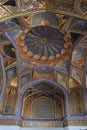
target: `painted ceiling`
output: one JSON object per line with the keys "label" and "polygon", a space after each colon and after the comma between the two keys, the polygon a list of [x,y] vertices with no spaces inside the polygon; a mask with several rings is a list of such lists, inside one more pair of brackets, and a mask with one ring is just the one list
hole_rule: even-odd
{"label": "painted ceiling", "polygon": [[40,75],[44,72],[40,69],[39,70],[39,66],[45,66],[44,73],[48,73],[46,67],[52,67],[61,72],[65,75],[66,74],[70,77],[74,78],[75,80],[79,82],[78,75],[76,80],[74,77],[79,68],[80,77],[84,71],[81,70],[85,69],[87,52],[87,40],[86,42],[87,36],[87,9],[86,11],[87,4],[86,0],[68,0],[64,1],[60,0],[55,0],[55,2],[52,0],[51,1],[47,0],[31,0],[33,1],[27,0],[0,0],[0,6],[1,10],[0,19],[0,51],[3,61],[4,67],[7,69],[12,67],[15,66],[17,67],[17,74],[25,74],[27,70],[32,69],[37,66],[38,70],[34,72],[38,74],[36,75]]}
{"label": "painted ceiling", "polygon": [[[86,79],[87,67],[87,0],[65,0],[67,1],[61,0],[0,0],[0,77],[1,84],[0,89],[4,91],[2,87],[5,81],[6,87],[5,92],[11,92],[10,89],[14,88],[12,92],[13,93],[17,92],[22,89],[23,86],[33,81],[40,80],[38,79],[49,80],[54,81],[60,84],[69,92],[71,88],[75,88],[79,86],[81,87],[83,83],[83,78]],[[51,94],[51,87],[49,91],[46,83],[42,87],[38,88],[37,85],[32,87],[33,89],[37,88],[36,92],[38,90],[43,96],[43,87],[47,86],[46,90],[46,94],[50,92],[49,96],[54,96],[60,92],[56,93],[56,88]],[[37,92],[36,96],[39,96]],[[5,79],[4,81],[3,83],[3,79]]]}

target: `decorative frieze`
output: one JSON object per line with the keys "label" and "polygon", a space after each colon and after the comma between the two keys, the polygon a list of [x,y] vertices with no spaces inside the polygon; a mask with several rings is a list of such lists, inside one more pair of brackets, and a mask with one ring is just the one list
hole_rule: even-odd
{"label": "decorative frieze", "polygon": [[25,120],[14,118],[16,119],[6,118],[2,118],[4,119],[0,118],[0,125],[3,125],[10,126],[8,125],[15,126],[13,125],[23,127],[28,127],[32,128],[35,127],[40,128],[41,127],[46,128],[50,127],[49,128],[61,127],[72,126],[87,126],[87,118],[75,118],[67,119],[64,121],[60,120],[62,121],[58,120],[54,121],[56,120],[51,121],[53,120],[43,121],[44,120],[39,121],[33,120],[35,121],[29,120]]}

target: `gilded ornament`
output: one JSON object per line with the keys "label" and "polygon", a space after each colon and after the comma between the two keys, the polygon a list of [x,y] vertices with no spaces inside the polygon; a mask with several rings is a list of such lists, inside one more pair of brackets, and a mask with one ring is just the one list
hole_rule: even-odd
{"label": "gilded ornament", "polygon": [[24,40],[25,36],[26,35],[21,35],[20,38],[22,40]]}
{"label": "gilded ornament", "polygon": [[23,47],[24,47],[24,42],[20,40],[18,43]]}
{"label": "gilded ornament", "polygon": [[24,47],[21,49],[25,52],[27,52],[27,48],[25,47]]}
{"label": "gilded ornament", "polygon": [[55,60],[56,57],[54,56],[49,56],[49,60]]}
{"label": "gilded ornament", "polygon": [[59,52],[57,55],[56,53],[56,58],[60,58],[61,54]]}
{"label": "gilded ornament", "polygon": [[29,30],[24,30],[24,33],[27,33],[28,31]]}
{"label": "gilded ornament", "polygon": [[38,55],[34,55],[33,58],[39,60],[40,58],[40,56]]}
{"label": "gilded ornament", "polygon": [[61,54],[64,54],[68,51],[66,49],[62,49],[61,52]]}
{"label": "gilded ornament", "polygon": [[24,0],[24,3],[26,3],[30,0]]}
{"label": "gilded ornament", "polygon": [[11,49],[15,54],[16,52],[15,48],[11,48]]}
{"label": "gilded ornament", "polygon": [[69,37],[67,33],[64,37],[65,42],[67,42],[69,39]]}
{"label": "gilded ornament", "polygon": [[48,20],[44,19],[46,20],[42,20],[41,23],[43,25],[49,25],[50,24]]}
{"label": "gilded ornament", "polygon": [[70,45],[69,41],[68,43],[67,41],[64,45],[64,48],[68,48]]}
{"label": "gilded ornament", "polygon": [[32,57],[33,55],[34,54],[30,51],[27,52],[28,56]]}
{"label": "gilded ornament", "polygon": [[47,56],[43,56],[42,55],[41,60],[45,61],[49,58]]}

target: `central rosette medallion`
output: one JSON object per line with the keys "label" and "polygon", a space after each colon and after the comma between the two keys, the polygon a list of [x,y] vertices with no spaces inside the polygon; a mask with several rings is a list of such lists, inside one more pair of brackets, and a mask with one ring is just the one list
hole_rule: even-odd
{"label": "central rosette medallion", "polygon": [[31,51],[34,55],[38,55],[42,57],[42,56],[46,56],[48,57],[53,55],[54,56],[59,53],[61,52],[61,51],[64,47],[64,41],[63,34],[57,29],[52,27],[46,26],[38,26],[33,28],[27,32],[24,40],[25,41],[25,45],[27,46],[28,51]]}

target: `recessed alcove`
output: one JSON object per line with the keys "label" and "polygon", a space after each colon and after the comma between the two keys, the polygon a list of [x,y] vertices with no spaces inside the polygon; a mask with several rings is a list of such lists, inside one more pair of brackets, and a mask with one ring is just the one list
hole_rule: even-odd
{"label": "recessed alcove", "polygon": [[52,85],[48,83],[43,83],[45,82],[41,83],[40,83],[26,90],[25,94],[24,92],[22,107],[22,111],[21,116],[25,119],[44,119],[42,120],[47,119],[63,119],[64,116],[65,118],[65,104],[64,95],[62,91],[58,88],[57,88]]}

